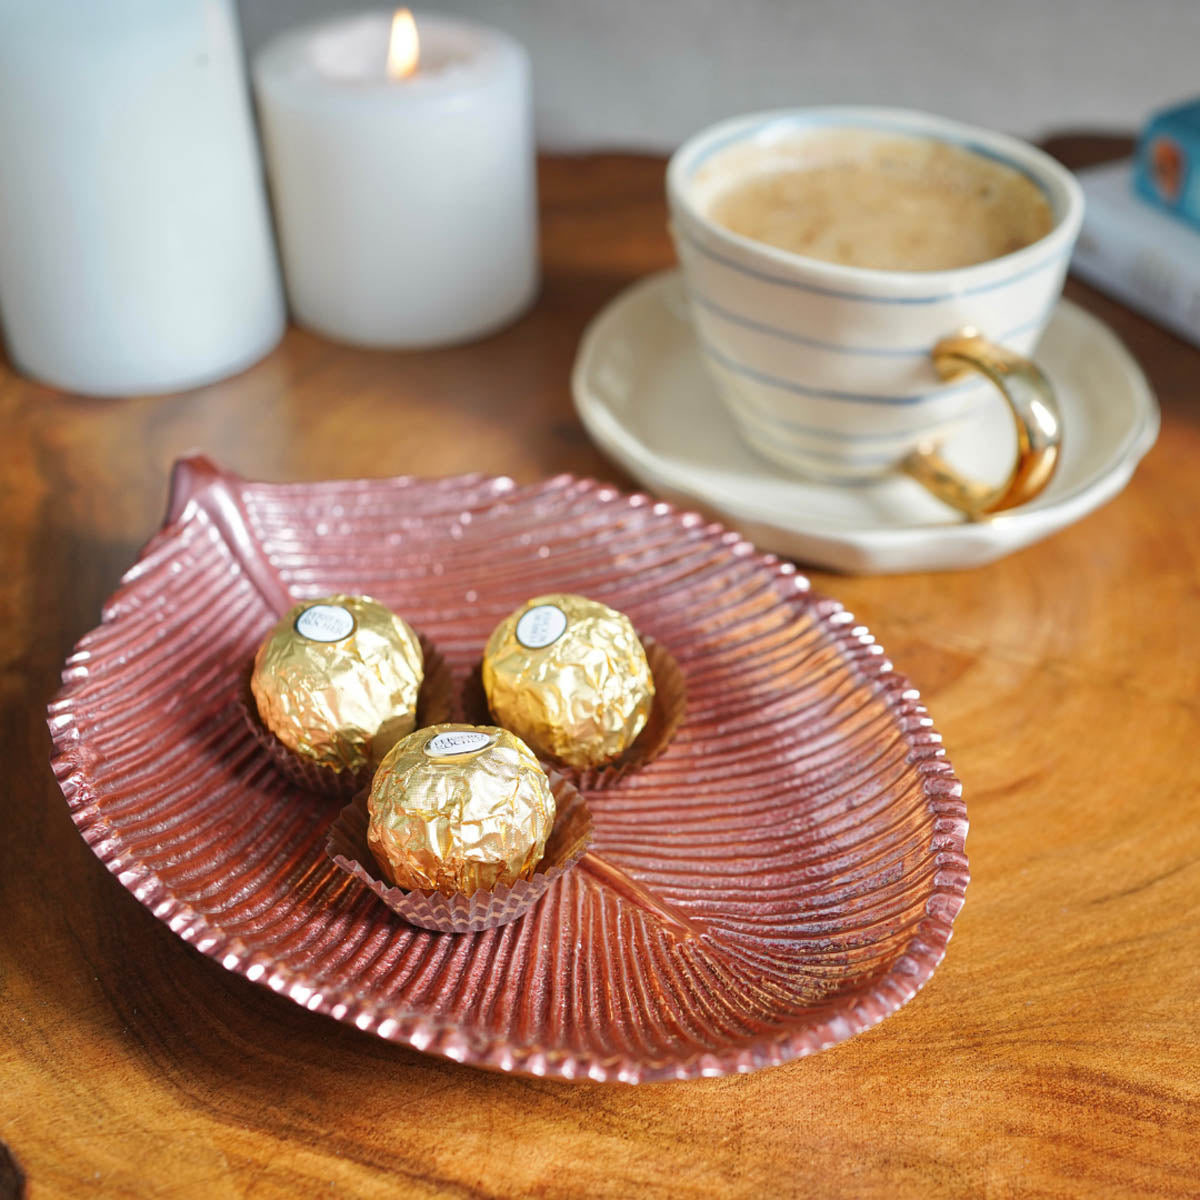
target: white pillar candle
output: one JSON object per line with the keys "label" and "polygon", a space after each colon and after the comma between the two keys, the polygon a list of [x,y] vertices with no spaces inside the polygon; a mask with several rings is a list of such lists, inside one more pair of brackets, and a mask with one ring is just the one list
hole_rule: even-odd
{"label": "white pillar candle", "polygon": [[0,54],[0,313],[11,358],[19,369],[64,389],[95,395],[159,392],[194,386],[240,369],[265,354],[282,334],[285,314],[232,0],[19,0],[5,5]]}
{"label": "white pillar candle", "polygon": [[414,72],[402,78],[403,63],[388,69],[392,15],[380,13],[343,18],[280,36],[256,57],[253,73],[290,305],[297,321],[335,339],[370,346],[409,347],[454,343],[480,336],[515,318],[532,300],[538,285],[535,171],[529,63],[524,50],[510,37],[479,25],[445,17],[418,16],[419,56]]}

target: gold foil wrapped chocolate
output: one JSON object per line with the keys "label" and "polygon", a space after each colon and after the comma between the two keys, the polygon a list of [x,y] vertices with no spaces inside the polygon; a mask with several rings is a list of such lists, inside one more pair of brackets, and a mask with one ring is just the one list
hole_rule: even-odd
{"label": "gold foil wrapped chocolate", "polygon": [[554,824],[556,804],[547,775],[529,748],[514,733],[491,726],[443,724],[423,728],[395,745],[377,769],[368,800],[368,844],[386,878],[400,888],[468,894],[531,877],[544,852],[546,840]]}
{"label": "gold foil wrapped chocolate", "polygon": [[613,760],[631,745],[649,719],[656,688],[645,652],[629,618],[603,604],[573,594],[552,594],[533,598],[498,625],[487,643],[482,665],[482,681],[494,719],[526,740],[536,751],[581,770]]}
{"label": "gold foil wrapped chocolate", "polygon": [[262,723],[285,747],[304,759],[333,770],[354,772],[380,759],[393,744],[415,727],[418,694],[423,676],[423,654],[417,635],[400,617],[378,602],[366,596],[337,595],[296,605],[274,628],[256,653],[250,685]]}

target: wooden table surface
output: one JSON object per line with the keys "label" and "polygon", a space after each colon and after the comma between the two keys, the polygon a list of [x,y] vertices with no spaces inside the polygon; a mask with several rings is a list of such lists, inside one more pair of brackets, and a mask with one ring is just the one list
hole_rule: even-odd
{"label": "wooden table surface", "polygon": [[[0,1139],[0,1195],[61,1196],[629,1196],[633,1195],[1200,1196],[1200,353],[1075,282],[1067,294],[1111,324],[1141,360],[1164,408],[1162,437],[1122,496],[1050,541],[970,573],[864,578],[812,575],[867,623],[925,696],[966,789],[973,880],[946,961],[912,1004],[874,1030],[823,1054],[750,1076],[637,1088],[553,1083],[486,1073],[389,1045],[312,1013],[223,970],[182,943],[102,869],[75,830],[49,768],[44,709],[64,658],[161,519],[171,461],[193,448],[250,477],[277,480],[379,474],[509,473],[523,482],[566,470],[631,484],[590,445],[571,409],[568,374],[582,327],[620,288],[672,260],[664,225],[660,160],[612,156],[543,162],[544,287],[538,306],[512,329],[471,347],[418,355],[354,351],[294,329],[263,363],[223,383],[174,397],[99,402],[56,393],[1,368],[0,580],[5,827],[0,842]],[[1068,138],[1053,148],[1074,165],[1120,145]]]}

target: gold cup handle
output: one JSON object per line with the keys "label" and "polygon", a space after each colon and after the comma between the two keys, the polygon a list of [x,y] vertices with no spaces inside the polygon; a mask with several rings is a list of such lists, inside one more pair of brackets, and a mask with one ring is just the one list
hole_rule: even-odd
{"label": "gold cup handle", "polygon": [[1008,478],[997,487],[966,478],[941,457],[937,444],[921,444],[902,462],[901,469],[945,503],[975,519],[1025,503],[1038,495],[1048,484],[1058,464],[1061,450],[1061,417],[1054,392],[1048,380],[1035,364],[968,329],[936,344],[931,357],[941,378],[951,381],[971,371],[981,373],[997,387],[1009,405],[1016,424],[1018,444],[1016,460]]}

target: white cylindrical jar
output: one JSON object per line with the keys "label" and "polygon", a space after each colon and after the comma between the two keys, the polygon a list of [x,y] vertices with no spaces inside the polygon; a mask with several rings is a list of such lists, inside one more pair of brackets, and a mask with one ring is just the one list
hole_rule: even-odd
{"label": "white cylindrical jar", "polygon": [[416,68],[404,78],[389,74],[390,14],[367,13],[284,34],[265,48],[255,59],[253,74],[291,309],[299,322],[332,338],[366,346],[413,347],[463,342],[490,332],[516,317],[533,300],[538,284],[535,167],[529,62],[525,50],[505,34],[476,24],[443,17],[419,16],[420,53]]}
{"label": "white cylindrical jar", "polygon": [[5,6],[0,56],[0,312],[10,356],[19,369],[58,387],[92,395],[165,392],[197,385],[241,369],[265,354],[281,337],[285,314],[232,0],[18,0]]}

